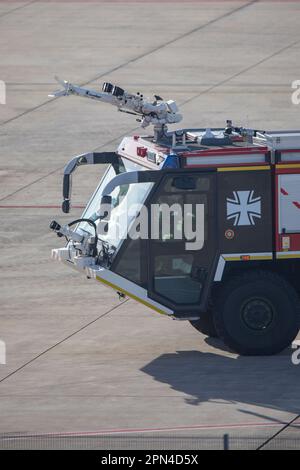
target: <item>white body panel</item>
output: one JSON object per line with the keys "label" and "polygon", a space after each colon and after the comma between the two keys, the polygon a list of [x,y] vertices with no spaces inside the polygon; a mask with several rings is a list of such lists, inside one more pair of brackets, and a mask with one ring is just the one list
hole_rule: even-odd
{"label": "white body panel", "polygon": [[300,232],[300,174],[281,174],[278,179],[279,183],[278,193],[279,201],[279,233],[283,233],[283,228],[288,233],[295,233]]}
{"label": "white body panel", "polygon": [[300,149],[300,130],[296,130],[290,131],[269,131],[264,134],[259,134],[256,140],[255,138],[253,142],[260,142],[261,144],[268,145],[269,148],[274,150],[295,149]]}
{"label": "white body panel", "polygon": [[265,154],[259,153],[239,154],[233,153],[232,155],[224,156],[211,156],[203,157],[204,156],[195,157],[197,156],[187,157],[186,162],[187,167],[191,165],[205,165],[209,166],[210,164],[214,165],[221,164],[219,165],[226,164],[233,164],[233,165],[249,163],[263,163],[266,161]]}

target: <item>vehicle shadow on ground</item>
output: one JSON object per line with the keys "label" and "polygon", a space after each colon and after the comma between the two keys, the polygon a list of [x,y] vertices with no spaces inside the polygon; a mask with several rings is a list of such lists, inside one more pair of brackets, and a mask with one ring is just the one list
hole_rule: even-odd
{"label": "vehicle shadow on ground", "polygon": [[291,360],[292,349],[278,355],[263,357],[226,356],[222,353],[201,352],[196,350],[186,351],[179,351],[175,353],[163,354],[144,366],[141,370],[157,381],[168,384],[172,389],[187,395],[184,399],[187,404],[197,406],[205,402],[229,404],[235,403],[260,406],[287,412],[299,412],[300,373],[300,366],[294,366]]}
{"label": "vehicle shadow on ground", "polygon": [[[206,337],[204,340],[208,345],[225,352],[232,353],[233,351],[229,349],[223,341],[218,338]],[[291,357],[293,351],[291,347],[290,347],[288,348],[287,348],[277,355],[277,357],[280,356],[287,356]]]}

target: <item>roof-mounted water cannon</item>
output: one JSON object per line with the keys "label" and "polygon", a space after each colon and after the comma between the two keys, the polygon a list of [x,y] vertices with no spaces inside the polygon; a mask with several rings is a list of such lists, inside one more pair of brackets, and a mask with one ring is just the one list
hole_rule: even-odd
{"label": "roof-mounted water cannon", "polygon": [[56,76],[56,80],[64,88],[49,95],[51,97],[58,97],[71,95],[75,95],[109,103],[117,107],[119,111],[138,116],[137,120],[141,123],[141,127],[145,128],[151,124],[154,126],[154,141],[167,131],[167,125],[177,123],[182,120],[182,115],[178,112],[178,108],[175,101],[171,100],[166,101],[157,95],[154,95],[154,101],[147,99],[140,93],[132,94],[119,87],[108,82],[104,83],[101,92],[84,88],[73,84],[68,81],[59,80]]}
{"label": "roof-mounted water cannon", "polygon": [[226,126],[224,131],[224,135],[229,136],[236,134],[240,135],[243,139],[249,143],[253,143],[253,137],[256,137],[257,133],[263,134],[266,132],[262,130],[248,128],[240,127],[233,126],[233,124],[231,120],[227,120],[226,122]]}

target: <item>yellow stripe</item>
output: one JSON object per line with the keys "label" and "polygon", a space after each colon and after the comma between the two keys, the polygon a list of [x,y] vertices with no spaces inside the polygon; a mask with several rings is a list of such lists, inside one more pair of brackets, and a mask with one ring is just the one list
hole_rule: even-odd
{"label": "yellow stripe", "polygon": [[263,166],[248,166],[230,167],[221,167],[217,168],[218,173],[219,172],[234,171],[245,171],[264,170],[270,170],[270,166],[265,166],[261,165]]}
{"label": "yellow stripe", "polygon": [[276,168],[280,169],[281,168],[300,168],[300,164],[278,164],[277,166],[276,164]]}
{"label": "yellow stripe", "polygon": [[284,259],[289,258],[287,259],[296,258],[300,258],[300,254],[289,254],[279,255],[278,252],[276,256],[278,260],[279,259]]}
{"label": "yellow stripe", "polygon": [[[271,255],[267,255],[255,256],[248,255],[250,256],[249,261],[252,260],[268,260],[273,259]],[[233,257],[227,257],[223,256],[226,261],[246,261],[242,259],[242,256],[249,256],[247,255],[239,255],[241,256]]]}
{"label": "yellow stripe", "polygon": [[108,281],[96,276],[96,278],[98,281],[103,283],[114,289],[135,300],[152,309],[161,314],[166,315],[168,314],[149,303],[141,299],[119,287]]}

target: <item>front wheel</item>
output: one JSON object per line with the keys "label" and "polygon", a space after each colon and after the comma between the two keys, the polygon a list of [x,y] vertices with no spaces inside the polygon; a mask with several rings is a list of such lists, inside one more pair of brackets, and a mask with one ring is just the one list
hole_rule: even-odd
{"label": "front wheel", "polygon": [[278,353],[290,345],[297,335],[299,330],[300,308],[299,298],[293,287],[286,281],[275,273],[263,271],[250,271],[231,278],[220,290],[214,311],[214,322],[217,332],[226,345],[236,352],[243,355],[270,355]]}

